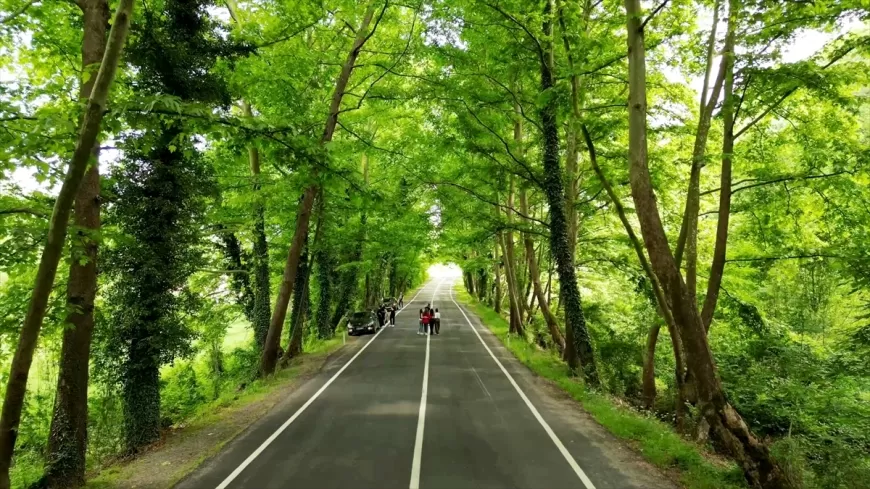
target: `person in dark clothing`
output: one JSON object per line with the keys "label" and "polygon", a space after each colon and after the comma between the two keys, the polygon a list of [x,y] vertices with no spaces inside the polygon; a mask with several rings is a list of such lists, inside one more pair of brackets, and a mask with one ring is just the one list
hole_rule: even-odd
{"label": "person in dark clothing", "polygon": [[400,307],[404,307],[404,295],[403,293],[399,295],[398,306]]}
{"label": "person in dark clothing", "polygon": [[435,313],[433,308],[430,308],[428,312],[428,334],[430,335],[434,335],[435,333]]}
{"label": "person in dark clothing", "polygon": [[428,334],[432,328],[432,310],[427,306],[423,311],[423,335]]}
{"label": "person in dark clothing", "polygon": [[395,322],[396,314],[397,312],[395,307],[391,307],[393,308],[390,308],[389,317],[389,323],[390,327],[395,327]]}
{"label": "person in dark clothing", "polygon": [[419,326],[417,334],[420,335],[425,334],[425,326],[423,320],[424,314],[424,310],[422,307],[419,311]]}
{"label": "person in dark clothing", "polygon": [[379,323],[379,327],[383,327],[385,323],[385,311],[383,306],[381,306],[377,311],[377,315]]}

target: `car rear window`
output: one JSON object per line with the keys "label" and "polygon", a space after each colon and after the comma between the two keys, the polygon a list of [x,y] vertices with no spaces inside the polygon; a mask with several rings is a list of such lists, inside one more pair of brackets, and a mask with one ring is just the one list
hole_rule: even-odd
{"label": "car rear window", "polygon": [[364,319],[368,317],[369,315],[368,313],[364,312],[355,312],[352,317],[355,319]]}

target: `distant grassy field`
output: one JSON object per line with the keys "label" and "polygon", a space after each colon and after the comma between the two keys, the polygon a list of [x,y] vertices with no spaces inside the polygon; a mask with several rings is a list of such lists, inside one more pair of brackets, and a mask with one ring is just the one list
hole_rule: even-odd
{"label": "distant grassy field", "polygon": [[253,329],[251,323],[241,316],[229,326],[224,341],[224,351],[230,351],[235,348],[249,344],[253,341]]}

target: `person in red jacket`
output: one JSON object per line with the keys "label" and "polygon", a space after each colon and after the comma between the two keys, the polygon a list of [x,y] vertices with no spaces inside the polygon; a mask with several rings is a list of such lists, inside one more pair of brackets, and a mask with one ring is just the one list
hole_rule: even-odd
{"label": "person in red jacket", "polygon": [[423,315],[421,320],[423,321],[423,333],[424,335],[429,332],[430,325],[432,322],[432,308],[431,310],[427,304],[423,311]]}

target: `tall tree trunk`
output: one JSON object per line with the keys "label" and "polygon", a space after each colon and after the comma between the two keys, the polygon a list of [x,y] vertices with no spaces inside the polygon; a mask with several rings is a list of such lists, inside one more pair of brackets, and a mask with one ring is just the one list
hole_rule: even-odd
{"label": "tall tree trunk", "polygon": [[[354,264],[344,270],[341,278],[337,294],[337,303],[331,322],[333,328],[337,327],[343,317],[354,304],[358,287],[359,262],[363,254],[363,247],[366,240],[367,212],[364,208],[360,214],[360,234],[357,240],[352,254],[349,261]],[[369,182],[368,163],[367,157],[364,152],[361,157],[361,170],[364,182],[367,188]]]}
{"label": "tall tree trunk", "polygon": [[524,265],[523,269],[527,272],[524,277],[525,281],[525,285],[523,291],[523,304],[526,315],[525,316],[525,321],[526,323],[530,322],[533,315],[532,311],[536,297],[533,292],[532,287],[532,283],[530,271],[528,269],[528,257],[525,257],[527,250],[523,246],[523,254],[525,259],[523,261]]}
{"label": "tall tree trunk", "polygon": [[530,316],[530,310],[531,306],[530,299],[530,287],[528,277],[527,261],[525,248],[522,241],[522,232],[520,232],[518,238],[518,251],[516,251],[516,265],[515,269],[517,286],[517,291],[521,314],[520,319],[521,323],[525,324],[526,319]]}
{"label": "tall tree trunk", "polygon": [[[501,312],[502,295],[501,278],[500,273],[501,259],[499,256],[499,252],[500,244],[502,239],[501,232],[497,232],[495,237],[494,254],[494,281],[495,291],[493,301],[493,308],[497,314]],[[498,213],[498,208],[494,208],[497,215]]]}
{"label": "tall tree trunk", "polygon": [[[537,259],[534,252],[534,246],[533,241],[529,233],[523,233],[524,240],[530,273],[530,277],[538,303],[544,317],[554,344],[560,353],[564,351],[565,345],[565,340],[555,317],[548,307],[540,281],[540,275],[538,267]],[[520,189],[521,213],[528,215],[528,207],[526,193],[525,189]]]}
{"label": "tall tree trunk", "polygon": [[689,186],[684,214],[675,253],[677,264],[680,265],[685,249],[686,261],[686,281],[691,295],[696,296],[697,264],[697,238],[698,216],[700,201],[700,174],[706,163],[706,149],[713,111],[718,101],[723,84],[725,68],[724,58],[708,101],[707,90],[715,53],[716,29],[718,24],[719,0],[714,4],[714,21],[708,41],[704,89],[702,93],[698,124],[696,131],[692,157]]}
{"label": "tall tree trunk", "polygon": [[333,281],[332,261],[327,250],[318,249],[315,253],[315,263],[317,267],[317,277],[320,290],[320,295],[316,314],[316,318],[318,334],[321,339],[326,339],[332,337],[334,328],[329,319],[332,301]]}
{"label": "tall tree trunk", "polygon": [[547,278],[546,293],[546,303],[548,307],[551,305],[552,279],[552,269],[548,262]]}
{"label": "tall tree trunk", "polygon": [[[281,335],[299,264],[304,239],[308,232],[308,227],[315,196],[318,192],[318,184],[312,184],[305,190],[297,212],[297,223],[284,271],[281,286],[277,297],[260,363],[260,376],[267,376],[275,371]],[[342,99],[360,51],[365,43],[374,33],[374,29],[369,33],[369,27],[375,12],[376,3],[374,1],[369,4],[351,49],[337,79],[331,102],[328,116],[321,139],[321,147],[331,141],[336,128]],[[388,6],[385,2],[381,15]]]}
{"label": "tall tree trunk", "polygon": [[[261,351],[264,347],[269,328],[269,322],[271,314],[270,305],[270,296],[271,288],[270,279],[268,243],[265,231],[265,208],[261,186],[261,173],[259,152],[256,146],[252,145],[248,147],[249,161],[253,182],[254,199],[253,210],[253,261],[254,287],[253,325],[255,341]],[[251,107],[246,101],[242,101],[243,113],[248,117],[253,117]]]}
{"label": "tall tree trunk", "polygon": [[[598,163],[594,143],[587,128],[583,124],[581,128],[589,155],[590,164],[609,198],[624,228],[641,266],[650,282],[656,301],[657,310],[666,323],[672,340],[676,364],[675,375],[678,395],[675,402],[678,425],[683,423],[684,388],[685,367],[682,358],[682,347],[679,334],[674,322],[672,314],[662,287],[647,258],[641,243],[628,219],[624,206]],[[658,329],[651,329],[647,351],[653,357],[645,359],[645,368],[643,378],[645,382],[653,382],[649,385],[644,384],[644,395],[654,397],[650,402],[650,406],[654,400],[655,395],[654,372],[647,372],[646,368],[654,369],[655,344],[658,336]],[[650,349],[649,341],[653,341]]]}
{"label": "tall tree trunk", "polygon": [[[566,216],[568,220],[568,236],[571,255],[576,260],[576,247],[579,226],[577,208],[577,197],[579,192],[577,178],[580,145],[579,138],[579,126],[581,118],[580,108],[581,104],[581,86],[580,79],[577,75],[574,68],[574,61],[569,40],[567,35],[562,6],[560,2],[556,0],[556,4],[561,30],[563,43],[567,56],[568,66],[570,71],[571,97],[571,115],[567,131],[565,199],[566,203]],[[591,4],[585,0],[583,7],[583,29],[588,33],[591,10]]]}
{"label": "tall tree trunk", "polygon": [[[339,285],[336,292],[337,302],[330,323],[330,328],[335,328],[340,322],[343,317],[347,314],[354,305],[358,290],[358,268],[356,264],[344,270],[341,274]],[[360,260],[362,249],[362,244],[360,241],[356,246],[350,259],[351,262],[356,263]]]}
{"label": "tall tree trunk", "polygon": [[[762,488],[784,488],[790,485],[782,470],[772,457],[767,446],[753,434],[742,418],[726,399],[697,306],[681,275],[676,261],[670,250],[657,206],[648,167],[646,123],[646,76],[643,27],[640,0],[625,0],[627,20],[629,63],[629,154],[632,193],[645,242],[652,266],[670,300],[675,321],[679,328],[687,356],[687,364],[695,379],[699,409],[704,417],[716,431],[727,450],[741,466],[750,486]],[[723,57],[733,61],[733,51]],[[729,13],[732,17],[735,13],[733,6]],[[730,0],[732,6],[737,2]]]}
{"label": "tall tree trunk", "polygon": [[97,141],[110,87],[115,75],[132,16],[133,0],[122,0],[119,4],[99,70],[94,82],[80,127],[79,137],[50,219],[47,239],[41,257],[27,313],[22,326],[17,347],[12,362],[0,418],[0,489],[10,488],[9,472],[18,430],[29,371],[64,245],[72,206],[90,162]]}
{"label": "tall tree trunk", "polygon": [[282,360],[285,362],[302,354],[302,344],[303,336],[309,303],[309,278],[311,268],[309,262],[309,248],[307,242],[300,257],[300,267],[297,274],[293,302],[292,314],[289,339],[287,348],[284,353]]}
{"label": "tall tree trunk", "polygon": [[643,361],[642,380],[642,391],[644,406],[647,409],[652,409],[656,398],[657,391],[655,383],[655,351],[660,330],[660,325],[657,323],[652,325],[648,334],[645,353]]}
{"label": "tall tree trunk", "polygon": [[299,266],[302,249],[307,238],[309,221],[317,190],[317,186],[311,186],[304,191],[297,217],[296,228],[290,250],[287,258],[279,292],[271,319],[268,333],[260,364],[260,376],[268,375],[274,372],[279,353],[280,339],[289,305],[289,301],[293,293],[297,272]]}
{"label": "tall tree trunk", "polygon": [[[367,309],[371,307],[372,301],[372,292],[371,275],[371,271],[367,271],[366,274],[365,279],[364,302],[363,306]],[[473,294],[473,289],[469,292]]]}
{"label": "tall tree trunk", "polygon": [[152,333],[146,325],[160,320],[159,316],[138,321],[131,332],[131,342],[123,375],[123,410],[125,441],[125,450],[127,454],[135,454],[144,447],[160,439],[160,398],[159,361],[148,340]]}
{"label": "tall tree trunk", "polygon": [[388,294],[390,297],[397,298],[398,296],[398,271],[395,262],[392,258],[388,266],[389,267],[388,280]]}
{"label": "tall tree trunk", "polygon": [[222,249],[228,272],[226,274],[229,281],[230,288],[236,296],[237,304],[242,306],[244,316],[250,321],[254,321],[254,294],[250,282],[249,274],[245,270],[246,266],[244,254],[241,243],[235,233],[221,228],[218,236],[223,243]]}
{"label": "tall tree trunk", "polygon": [[[97,270],[98,234],[100,226],[100,203],[99,144],[94,144],[91,151],[93,160],[86,172],[75,199],[74,223],[76,228],[67,289],[67,307],[69,311],[65,322],[72,326],[64,329],[55,401],[48,443],[48,451],[44,479],[48,488],[72,488],[84,485],[85,463],[87,440],[89,361],[94,322],[94,304],[97,288]],[[105,53],[110,10],[106,0],[84,0],[78,4],[83,13],[82,70],[84,74],[79,97],[87,101],[96,80],[96,68]]]}
{"label": "tall tree trunk", "polygon": [[[510,295],[513,300],[511,311],[510,331],[524,337],[525,333],[523,322],[524,313],[526,305],[525,298],[521,297],[521,290],[517,275],[517,264],[514,243],[514,236],[512,231],[515,187],[515,176],[511,174],[509,178],[509,188],[507,198],[507,207],[505,211],[508,228],[505,234],[505,242],[506,274],[509,278],[508,285]],[[523,130],[518,116],[514,123],[514,141],[521,149],[523,145]],[[519,113],[519,107],[514,110]]]}
{"label": "tall tree trunk", "polygon": [[[320,295],[317,309],[314,317],[317,334],[320,339],[326,339],[332,337],[333,329],[329,323],[329,319],[332,297],[332,281],[333,273],[332,262],[329,252],[323,244],[323,237],[325,233],[326,205],[324,194],[319,201],[318,217],[313,248],[313,255],[309,267],[309,276],[314,266],[317,265],[317,278],[320,290]],[[310,294],[310,288],[306,283],[306,288]],[[305,301],[310,304],[310,297]]]}
{"label": "tall tree trunk", "polygon": [[568,134],[565,161],[565,208],[568,225],[568,244],[571,255],[576,259],[576,247],[578,236],[578,215],[576,207],[578,190],[577,182],[578,160],[577,136],[575,128],[577,123],[572,116],[572,120],[567,132]]}
{"label": "tall tree trunk", "polygon": [[[261,190],[261,174],[260,155],[257,147],[253,144],[248,147],[249,162],[252,178],[252,189],[255,195],[252,210],[254,224],[252,230],[254,238],[253,251],[253,272],[254,276],[252,321],[255,343],[261,352],[264,348],[269,328],[271,312],[270,307],[270,294],[271,290],[269,265],[268,246],[265,231],[265,207]],[[243,26],[235,0],[228,0],[226,4],[231,16],[239,27]],[[246,100],[242,99],[241,106],[244,116],[253,118],[252,107]]]}
{"label": "tall tree trunk", "polygon": [[[513,224],[512,210],[514,205],[514,176],[510,175],[509,190],[507,198],[507,208],[505,211],[508,227],[504,234],[504,241],[505,247],[504,251],[506,270],[506,274],[509,278],[508,285],[510,296],[515,301],[511,307],[516,309],[516,318],[512,313],[511,320],[511,332],[519,334],[522,329],[523,318],[525,309],[525,300],[521,296],[517,275],[517,265],[514,241],[514,235],[511,227]],[[515,128],[515,138],[517,133]],[[519,137],[521,140],[521,132]]]}
{"label": "tall tree trunk", "polygon": [[481,268],[477,270],[478,282],[478,298],[480,302],[485,302],[487,298],[487,292],[489,288],[488,286],[486,268]]}
{"label": "tall tree trunk", "polygon": [[[572,329],[572,340],[578,356],[586,383],[595,386],[600,383],[594,357],[592,344],[588,333],[574,267],[574,260],[568,244],[568,229],[565,210],[564,189],[562,181],[560,165],[556,99],[549,96],[540,111],[544,141],[543,156],[544,176],[544,188],[550,208],[550,230],[551,250],[556,260],[560,283],[560,287],[564,302],[567,326]],[[555,87],[552,40],[546,42],[540,53],[541,75],[541,92],[548,94]],[[544,12],[543,32],[548,39],[552,39],[552,23],[553,9],[552,0],[547,0]]]}
{"label": "tall tree trunk", "polygon": [[[720,180],[720,193],[718,219],[714,250],[713,259],[701,316],[705,331],[709,330],[718,299],[725,267],[731,205],[732,183],[732,168],[734,141],[733,59],[728,65],[726,75],[722,113],[724,128],[722,148],[722,164]],[[734,34],[734,27],[729,25],[729,36],[726,40],[726,52],[733,52]]]}
{"label": "tall tree trunk", "polygon": [[505,242],[502,243],[503,253],[505,257],[505,272],[509,303],[509,329],[510,333],[517,334],[523,329],[522,325],[521,316],[519,311],[518,302],[513,275],[513,267],[507,251],[507,247],[506,243],[507,237],[505,234]]}

